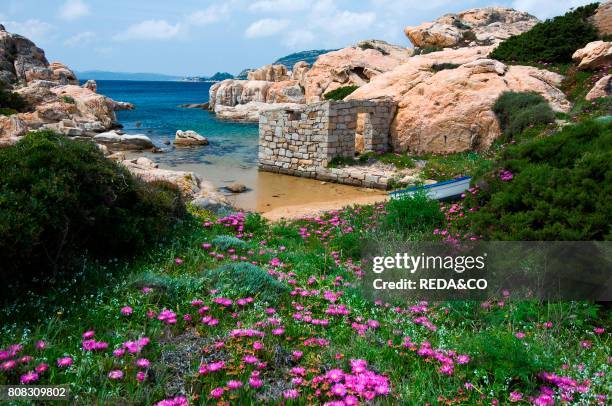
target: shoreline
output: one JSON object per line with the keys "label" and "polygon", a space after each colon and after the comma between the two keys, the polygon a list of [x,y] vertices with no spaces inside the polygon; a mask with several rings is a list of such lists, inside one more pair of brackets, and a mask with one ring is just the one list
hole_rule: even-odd
{"label": "shoreline", "polygon": [[388,196],[382,193],[371,196],[365,196],[358,198],[346,198],[328,201],[317,202],[306,204],[280,206],[260,214],[266,219],[274,222],[282,220],[295,220],[310,216],[316,216],[330,211],[339,210],[347,206],[358,205],[367,205],[385,202],[388,200]]}

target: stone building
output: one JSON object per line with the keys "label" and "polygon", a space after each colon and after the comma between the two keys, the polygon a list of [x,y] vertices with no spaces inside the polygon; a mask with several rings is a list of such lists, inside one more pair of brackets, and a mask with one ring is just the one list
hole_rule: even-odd
{"label": "stone building", "polygon": [[259,122],[259,148],[258,163],[261,170],[371,187],[386,188],[386,180],[347,170],[328,168],[328,164],[336,157],[353,158],[355,154],[369,151],[384,152],[389,149],[389,131],[396,107],[394,102],[385,99],[376,101],[363,100],[347,101],[328,101],[310,104],[288,109],[276,109],[262,113]]}

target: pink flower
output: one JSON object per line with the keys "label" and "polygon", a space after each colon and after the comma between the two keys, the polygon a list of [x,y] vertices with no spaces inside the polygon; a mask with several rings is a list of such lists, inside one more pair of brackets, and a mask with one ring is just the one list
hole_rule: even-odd
{"label": "pink flower", "polygon": [[123,378],[123,372],[120,370],[111,370],[108,375],[108,378],[112,380],[119,380]]}
{"label": "pink flower", "polygon": [[46,348],[46,344],[45,341],[41,340],[39,340],[38,342],[37,340],[36,346],[35,344],[36,349],[40,350],[44,350]]}
{"label": "pink flower", "polygon": [[33,371],[30,371],[20,377],[20,383],[24,384],[28,384],[37,381],[39,377],[38,373],[37,373]]}
{"label": "pink flower", "polygon": [[344,377],[344,373],[342,370],[338,369],[333,369],[329,371],[328,371],[326,375],[326,377],[329,381],[334,382],[341,382]]}
{"label": "pink flower", "polygon": [[85,339],[89,339],[93,338],[95,333],[94,330],[90,330],[83,333],[82,336]]}
{"label": "pink flower", "polygon": [[113,355],[118,358],[123,356],[125,353],[125,349],[121,348],[117,349],[116,348],[113,352]]}
{"label": "pink flower", "polygon": [[253,377],[252,376],[249,380],[249,385],[253,388],[259,388],[259,387],[263,386],[263,382],[261,379]]}
{"label": "pink flower", "polygon": [[470,361],[470,357],[467,355],[460,355],[458,356],[457,357],[457,363],[460,364],[465,364],[469,362]]}
{"label": "pink flower", "polygon": [[131,315],[133,313],[133,309],[129,306],[124,306],[120,311],[122,315]]}
{"label": "pink flower", "polygon": [[510,171],[506,170],[502,170],[500,173],[500,179],[505,182],[509,181],[513,179],[513,173]]}
{"label": "pink flower", "polygon": [[136,379],[140,382],[141,382],[145,381],[146,377],[146,373],[142,371],[138,371],[136,375]]}
{"label": "pink flower", "polygon": [[604,333],[605,331],[605,329],[601,327],[597,327],[593,329],[594,333],[600,335]]}
{"label": "pink flower", "polygon": [[57,360],[57,366],[61,368],[71,366],[73,362],[73,359],[70,357],[62,357]]}
{"label": "pink flower", "polygon": [[40,363],[35,369],[39,374],[44,372],[48,370],[49,367],[48,364],[44,363]]}
{"label": "pink flower", "polygon": [[302,351],[294,350],[293,352],[292,350],[292,354],[294,358],[294,359],[298,360],[303,356],[303,352]]}
{"label": "pink flower", "polygon": [[240,381],[235,380],[231,380],[227,382],[226,386],[231,390],[235,390],[240,388],[244,384]]}
{"label": "pink flower", "polygon": [[295,389],[288,389],[290,390],[285,390],[283,393],[284,398],[289,399],[294,399],[298,397],[298,391]]}
{"label": "pink flower", "polygon": [[141,368],[147,368],[150,366],[150,362],[148,359],[144,358],[141,358],[136,361],[136,365]]}
{"label": "pink flower", "polygon": [[182,396],[177,397],[163,400],[159,402],[154,404],[154,406],[188,406],[188,401],[186,397]]}
{"label": "pink flower", "polygon": [[514,391],[510,393],[509,398],[510,402],[518,402],[522,400],[523,396],[521,393]]}
{"label": "pink flower", "polygon": [[213,398],[217,399],[221,397],[223,394],[225,390],[225,389],[221,387],[217,387],[210,392],[210,396]]}
{"label": "pink flower", "polygon": [[515,335],[516,338],[521,339],[525,338],[525,336],[526,336],[524,332],[517,332]]}
{"label": "pink flower", "polygon": [[342,384],[338,384],[340,383],[333,385],[331,389],[332,394],[336,395],[337,396],[344,396],[346,393],[346,387]]}
{"label": "pink flower", "polygon": [[180,265],[183,264],[184,261],[180,258],[176,257],[174,261],[176,265]]}

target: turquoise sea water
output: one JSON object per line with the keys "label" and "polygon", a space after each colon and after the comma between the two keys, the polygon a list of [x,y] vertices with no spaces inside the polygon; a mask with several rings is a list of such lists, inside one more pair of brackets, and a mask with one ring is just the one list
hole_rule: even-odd
{"label": "turquoise sea water", "polygon": [[[117,112],[117,117],[127,134],[146,134],[162,149],[163,153],[141,152],[132,155],[143,155],[157,162],[161,168],[182,170],[195,172],[221,190],[230,182],[239,182],[245,184],[249,190],[244,193],[228,196],[234,205],[243,209],[264,212],[280,207],[346,199],[370,194],[347,185],[325,184],[315,180],[257,171],[258,125],[231,122],[219,120],[210,112],[200,109],[190,109],[178,107],[183,104],[202,103],[208,101],[209,83],[178,82],[110,81],[97,81],[99,93],[118,101],[131,102],[136,106],[135,110]],[[164,140],[173,140],[178,129],[196,131],[209,139],[211,145],[189,148],[176,148],[163,144]]]}
{"label": "turquoise sea water", "polygon": [[[163,140],[173,140],[177,130],[193,130],[209,138],[210,146],[202,148],[176,149],[155,156],[155,160],[171,166],[182,164],[212,164],[218,157],[224,157],[228,161],[248,167],[256,166],[258,130],[256,124],[233,123],[216,119],[213,113],[199,109],[189,109],[178,106],[182,104],[202,103],[208,101],[208,93],[211,83],[191,82],[152,82],[130,81],[97,81],[98,92],[115,100],[131,102],[136,106],[135,110],[117,112],[117,118],[124,127],[125,132],[135,134],[145,134],[161,147],[168,148],[163,144]],[[141,124],[138,129],[137,123]]]}

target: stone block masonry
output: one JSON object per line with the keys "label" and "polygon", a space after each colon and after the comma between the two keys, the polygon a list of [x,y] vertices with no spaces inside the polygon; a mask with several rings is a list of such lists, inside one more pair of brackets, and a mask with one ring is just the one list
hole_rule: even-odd
{"label": "stone block masonry", "polygon": [[290,109],[278,109],[262,112],[259,121],[259,143],[258,166],[262,170],[353,185],[386,189],[389,178],[353,168],[327,168],[328,164],[336,157],[354,158],[356,152],[386,152],[389,148],[389,129],[397,106],[390,100],[384,99],[375,101],[329,101],[309,104]]}

